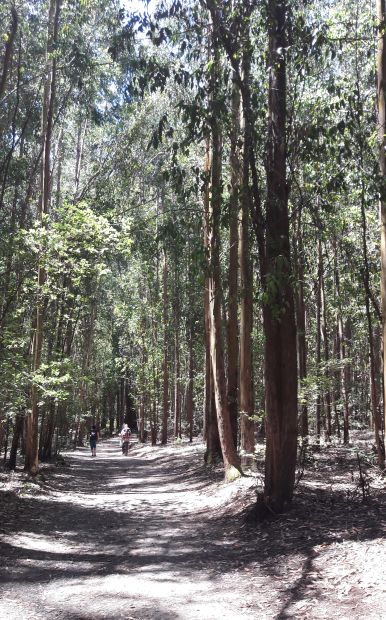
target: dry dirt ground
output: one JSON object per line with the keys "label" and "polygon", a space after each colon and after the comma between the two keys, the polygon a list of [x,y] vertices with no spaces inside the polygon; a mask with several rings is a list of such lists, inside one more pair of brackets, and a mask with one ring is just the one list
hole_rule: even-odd
{"label": "dry dirt ground", "polygon": [[65,466],[46,466],[33,482],[20,472],[1,475],[0,508],[0,618],[8,620],[60,619],[73,620],[110,619],[141,620],[333,619],[386,619],[385,535],[386,499],[384,479],[362,461],[364,478],[360,486],[356,450],[333,446],[309,453],[292,509],[283,516],[256,523],[251,511],[260,477],[253,474],[229,485],[223,484],[221,470],[209,470],[203,466],[203,446],[199,444],[156,447],[134,445],[128,457],[120,456],[118,440],[113,438],[98,444],[97,458],[91,458],[86,447],[65,455]]}

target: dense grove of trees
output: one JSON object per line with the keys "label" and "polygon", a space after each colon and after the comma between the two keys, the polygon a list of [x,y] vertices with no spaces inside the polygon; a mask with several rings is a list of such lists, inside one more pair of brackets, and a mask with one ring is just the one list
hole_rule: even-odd
{"label": "dense grove of trees", "polygon": [[81,445],[92,421],[109,435],[125,421],[138,430],[140,441],[161,442],[204,434],[207,463],[223,460],[227,480],[237,477],[254,451],[256,430],[266,437],[264,502],[273,510],[281,510],[293,495],[298,441],[339,439],[349,443],[352,428],[372,428],[378,465],[384,468],[384,352],[386,307],[385,208],[386,29],[384,0],[226,0],[173,0],[132,12],[115,0],[15,0],[0,6],[2,44],[0,70],[0,445],[3,461],[12,469],[21,453],[27,472],[36,473],[39,464],[66,447]]}

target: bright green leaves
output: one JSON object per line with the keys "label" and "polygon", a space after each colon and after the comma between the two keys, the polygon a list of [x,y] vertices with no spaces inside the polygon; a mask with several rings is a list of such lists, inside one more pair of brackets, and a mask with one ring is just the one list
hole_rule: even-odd
{"label": "bright green leaves", "polygon": [[45,402],[52,397],[56,402],[63,401],[67,399],[71,390],[79,379],[79,369],[76,364],[68,358],[63,359],[42,364],[37,372],[32,375],[32,381],[38,386],[43,402]]}
{"label": "bright green leaves", "polygon": [[96,215],[85,202],[76,204],[66,203],[57,211],[56,219],[47,225],[37,226],[28,233],[25,233],[27,246],[38,256],[45,267],[47,275],[45,287],[45,292],[52,300],[61,293],[63,278],[74,287],[83,287],[86,280],[94,280],[97,284],[102,277],[110,273],[109,261],[111,256],[121,253],[127,258],[130,254],[131,241],[128,221],[119,233],[104,216]]}

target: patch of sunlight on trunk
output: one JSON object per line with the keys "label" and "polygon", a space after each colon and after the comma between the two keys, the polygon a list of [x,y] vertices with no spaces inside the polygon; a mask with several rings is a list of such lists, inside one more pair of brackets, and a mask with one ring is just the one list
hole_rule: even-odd
{"label": "patch of sunlight on trunk", "polygon": [[228,482],[232,482],[241,477],[242,476],[242,472],[234,466],[230,464],[225,470],[225,481]]}

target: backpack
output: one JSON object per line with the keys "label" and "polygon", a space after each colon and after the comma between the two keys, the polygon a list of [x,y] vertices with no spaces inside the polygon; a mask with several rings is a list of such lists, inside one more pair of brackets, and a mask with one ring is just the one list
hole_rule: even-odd
{"label": "backpack", "polygon": [[130,430],[127,429],[124,434],[122,439],[123,439],[124,442],[128,442],[130,438],[131,432],[130,434]]}
{"label": "backpack", "polygon": [[96,440],[97,438],[97,431],[93,429],[90,432],[90,440]]}

